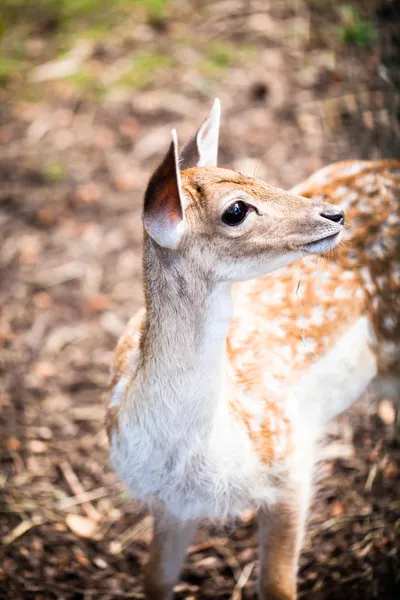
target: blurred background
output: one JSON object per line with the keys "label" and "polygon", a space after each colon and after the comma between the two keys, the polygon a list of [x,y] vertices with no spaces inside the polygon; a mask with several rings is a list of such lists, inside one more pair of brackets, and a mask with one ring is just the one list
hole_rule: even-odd
{"label": "blurred background", "polygon": [[[288,189],[321,166],[338,159],[400,157],[400,5],[399,1],[257,0],[1,0],[0,11],[0,441],[2,448],[0,478],[1,598],[76,600],[142,598],[140,575],[151,533],[150,519],[122,489],[108,469],[103,400],[112,350],[125,322],[141,304],[141,202],[147,179],[169,145],[171,128],[176,126],[181,144],[188,140],[218,95],[223,106],[220,163]],[[322,484],[316,498],[300,570],[300,598],[390,600],[400,596],[400,447],[395,408],[390,400],[369,398],[344,415],[332,429],[321,470]],[[238,521],[238,529],[203,528],[191,547],[177,594],[178,599],[254,599],[257,568],[256,527],[251,514]]]}

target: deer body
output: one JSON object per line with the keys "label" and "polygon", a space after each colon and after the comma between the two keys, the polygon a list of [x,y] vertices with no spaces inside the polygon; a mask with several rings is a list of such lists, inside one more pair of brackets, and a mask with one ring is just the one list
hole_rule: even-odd
{"label": "deer body", "polygon": [[[311,200],[272,189],[261,181],[215,167],[219,113],[218,104],[182,153],[183,171],[179,175],[176,143],[149,183],[144,210],[144,281],[146,308],[131,320],[115,351],[112,388],[108,417],[111,462],[116,471],[137,498],[151,505],[155,518],[154,536],[145,583],[147,597],[162,600],[171,598],[185,549],[198,519],[235,516],[248,507],[259,509],[261,538],[260,597],[271,600],[293,600],[296,596],[296,570],[311,491],[316,441],[324,423],[342,411],[363,392],[379,368],[378,348],[382,331],[377,325],[376,312],[359,270],[343,265],[346,254],[316,270],[312,257],[295,263],[303,254],[324,252],[335,246],[343,224],[341,212],[326,203],[326,196]],[[397,349],[392,330],[383,332],[392,361]],[[245,211],[245,218],[232,228],[228,224],[238,211]],[[393,297],[390,323],[397,327],[397,306]],[[387,261],[389,252],[396,263],[396,241],[381,260]],[[310,183],[296,192],[315,197]],[[395,209],[396,199],[393,190],[389,193],[388,208]],[[396,272],[387,275],[394,293]]]}

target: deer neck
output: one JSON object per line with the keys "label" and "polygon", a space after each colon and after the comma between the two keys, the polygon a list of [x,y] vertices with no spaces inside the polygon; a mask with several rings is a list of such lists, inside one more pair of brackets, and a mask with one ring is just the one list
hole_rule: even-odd
{"label": "deer neck", "polygon": [[144,251],[144,280],[147,314],[141,340],[142,356],[139,380],[147,402],[162,406],[163,413],[181,421],[183,427],[189,427],[192,421],[198,428],[198,420],[209,421],[217,408],[223,395],[226,339],[232,315],[231,285],[227,283],[211,281],[182,255],[164,251],[147,238]]}

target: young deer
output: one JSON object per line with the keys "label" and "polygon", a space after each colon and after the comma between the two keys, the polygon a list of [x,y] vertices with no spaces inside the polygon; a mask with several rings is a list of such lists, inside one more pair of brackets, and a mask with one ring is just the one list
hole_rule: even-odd
{"label": "young deer", "polygon": [[[399,191],[399,162],[343,164],[321,172],[291,193],[267,186],[263,181],[216,167],[220,110],[218,100],[196,134],[178,156],[176,133],[166,157],[150,179],[144,200],[144,286],[146,306],[129,324],[115,351],[108,425],[112,466],[136,497],[150,504],[154,515],[154,533],[145,580],[147,599],[164,600],[171,599],[187,545],[200,518],[218,519],[236,515],[248,507],[258,508],[260,527],[260,598],[271,600],[296,599],[296,572],[311,491],[316,440],[323,424],[339,413],[361,394],[377,372],[378,356],[384,356],[386,365],[396,357],[395,335],[399,333],[399,306],[394,292],[400,277],[394,266],[399,243],[395,193]],[[327,262],[322,271],[306,260],[284,267],[306,255],[326,253],[336,246],[343,231],[344,212],[325,200],[344,203],[354,222],[346,234],[354,239],[353,250],[339,250],[338,262]],[[379,339],[385,352],[374,352]],[[283,266],[279,273],[258,278]]]}

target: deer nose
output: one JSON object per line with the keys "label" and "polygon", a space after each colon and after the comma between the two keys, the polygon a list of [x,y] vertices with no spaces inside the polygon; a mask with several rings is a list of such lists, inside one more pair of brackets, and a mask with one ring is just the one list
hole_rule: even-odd
{"label": "deer nose", "polygon": [[321,211],[320,216],[329,220],[333,222],[338,223],[341,225],[343,225],[345,221],[345,216],[344,212],[340,209],[336,208],[332,208],[330,209],[325,209],[322,213]]}

